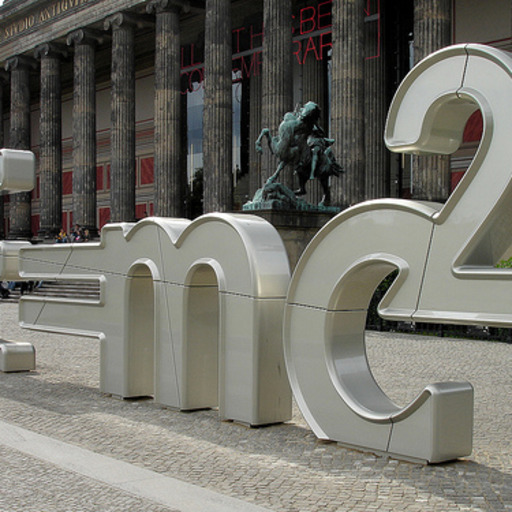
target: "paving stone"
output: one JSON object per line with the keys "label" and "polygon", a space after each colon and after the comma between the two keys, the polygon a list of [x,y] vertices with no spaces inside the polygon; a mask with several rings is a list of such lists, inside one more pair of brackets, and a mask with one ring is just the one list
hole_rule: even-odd
{"label": "paving stone", "polygon": [[[0,408],[3,421],[61,441],[276,511],[295,512],[338,512],[346,510],[499,511],[512,510],[512,344],[428,337],[391,333],[367,333],[368,355],[375,378],[394,401],[403,406],[429,383],[445,380],[469,380],[475,387],[474,449],[471,456],[458,461],[435,466],[422,466],[342,448],[335,443],[317,441],[295,405],[292,422],[253,430],[231,422],[221,422],[214,410],[183,413],[162,408],[151,400],[119,400],[99,393],[99,341],[92,339],[21,330],[17,324],[17,304],[0,303],[0,334],[6,339],[31,341],[36,348],[36,372],[0,375]],[[0,441],[1,478],[0,511],[111,511],[123,510],[152,511],[169,510],[135,496],[123,494],[103,484],[60,472],[58,468],[5,448]]]}

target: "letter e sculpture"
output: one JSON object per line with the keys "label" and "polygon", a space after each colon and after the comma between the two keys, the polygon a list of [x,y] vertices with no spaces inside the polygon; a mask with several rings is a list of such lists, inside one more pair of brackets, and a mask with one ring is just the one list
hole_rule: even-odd
{"label": "letter e sculpture", "polygon": [[[35,184],[35,156],[31,151],[8,149],[0,149],[0,190],[3,194],[33,190]],[[35,369],[35,350],[32,344],[28,342],[13,342],[0,339],[0,371],[6,372],[27,371]],[[0,241],[0,280],[7,280],[17,281],[21,280],[19,273],[19,249],[30,246],[30,242],[20,241]]]}

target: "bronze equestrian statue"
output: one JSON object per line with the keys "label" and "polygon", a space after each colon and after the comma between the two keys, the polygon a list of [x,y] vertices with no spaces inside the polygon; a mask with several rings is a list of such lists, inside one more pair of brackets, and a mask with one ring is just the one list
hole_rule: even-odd
{"label": "bronze equestrian statue", "polygon": [[320,107],[315,102],[307,102],[303,107],[294,109],[296,111],[286,113],[279,127],[277,136],[272,137],[268,128],[263,129],[256,142],[256,150],[262,154],[261,140],[266,137],[270,151],[277,156],[279,163],[275,173],[268,179],[267,184],[274,183],[285,166],[290,165],[298,176],[299,182],[299,188],[295,192],[296,196],[306,195],[306,183],[311,179],[319,179],[323,190],[323,197],[320,204],[328,207],[331,199],[329,181],[330,176],[338,176],[344,171],[337,162],[330,146],[334,143],[333,139],[326,138],[324,132],[318,125],[320,114]]}

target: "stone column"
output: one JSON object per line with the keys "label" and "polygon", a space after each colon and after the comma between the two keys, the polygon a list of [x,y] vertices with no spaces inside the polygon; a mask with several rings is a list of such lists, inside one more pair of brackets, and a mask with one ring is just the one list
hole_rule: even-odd
{"label": "stone column", "polygon": [[[8,74],[4,70],[0,70],[0,148],[5,147],[4,122],[3,100],[4,96],[4,88],[8,79]],[[4,197],[0,195],[0,240],[5,239],[4,214]]]}
{"label": "stone column", "polygon": [[104,26],[105,30],[112,30],[111,100],[111,218],[111,222],[135,222],[135,187],[136,183],[135,162],[135,71],[134,52],[135,20],[125,13],[118,13],[105,20]]}
{"label": "stone column", "polygon": [[204,109],[203,120],[204,203],[204,213],[216,211],[224,212],[232,210],[233,196],[232,141],[232,60],[231,37],[231,0],[206,0],[205,39]]}
{"label": "stone column", "polygon": [[250,123],[249,132],[249,196],[251,200],[255,193],[262,185],[261,157],[255,148],[255,143],[262,129],[261,113],[262,109],[262,77],[259,73],[258,75],[253,75],[247,80],[250,80],[250,108],[249,121]]}
{"label": "stone column", "polygon": [[[10,120],[10,139],[9,146],[13,149],[30,150],[30,98],[29,81],[30,69],[36,67],[33,60],[23,56],[18,56],[7,60],[6,69],[11,72],[11,97]],[[8,238],[24,240],[32,238],[31,219],[31,192],[22,192],[10,195],[10,229]]]}
{"label": "stone column", "polygon": [[4,69],[0,69],[0,148],[5,148],[4,137],[4,112],[3,107],[4,89],[7,83],[9,75]]}
{"label": "stone column", "polygon": [[365,45],[366,49],[365,70],[365,85],[364,96],[365,124],[364,128],[365,142],[365,199],[372,199],[390,197],[390,176],[389,153],[384,144],[384,130],[388,108],[386,95],[387,89],[386,62],[382,41],[377,48],[379,24],[382,28],[382,21],[377,18],[383,14],[379,13],[367,18],[365,25]]}
{"label": "stone column", "polygon": [[[310,55],[306,60],[302,66],[302,105],[311,100],[318,104],[322,113],[320,121],[321,127],[327,135],[328,131],[327,120],[328,113],[326,110],[326,89],[325,85],[326,77],[325,61],[316,59],[314,55]],[[323,192],[319,180],[310,180],[307,186],[308,194],[304,197],[310,204],[317,204],[322,200]],[[319,38],[314,42],[319,46]],[[328,59],[326,54],[323,58]]]}
{"label": "stone column", "polygon": [[95,47],[100,39],[99,34],[90,30],[78,29],[68,35],[67,44],[74,47],[74,53],[73,76],[74,80],[73,101],[73,221],[89,231],[91,237],[98,236],[96,217],[96,96],[95,73]]}
{"label": "stone column", "polygon": [[[452,0],[414,0],[414,59],[416,63],[431,53],[451,43],[451,14]],[[413,157],[412,195],[414,199],[445,202],[450,193],[450,156],[429,156],[427,157]]]}
{"label": "stone column", "polygon": [[364,118],[364,10],[367,0],[345,0],[332,3],[332,16],[333,28],[331,124],[332,136],[336,141],[334,148],[336,157],[346,172],[341,179],[332,181],[332,199],[334,204],[344,207],[360,202],[365,199]]}
{"label": "stone column", "polygon": [[167,217],[182,217],[184,213],[184,188],[185,182],[182,171],[181,160],[181,117],[180,64],[180,26],[179,17],[183,2],[179,2],[167,0],[151,0],[146,8],[148,13],[156,12],[155,84],[154,115],[155,130],[154,141],[155,147],[154,160],[155,182],[155,198],[154,203],[156,216]]}
{"label": "stone column", "polygon": [[[262,73],[262,128],[269,128],[272,135],[276,135],[279,126],[285,113],[293,110],[292,30],[291,0],[264,0],[263,5],[264,29]],[[277,161],[266,149],[262,161],[262,177],[264,182],[276,171]],[[290,185],[290,170],[281,175],[280,182]]]}
{"label": "stone column", "polygon": [[41,207],[39,235],[46,239],[53,239],[58,233],[62,225],[62,175],[61,94],[61,77],[60,73],[61,57],[66,54],[65,50],[59,46],[47,43],[37,47],[34,54],[41,62],[40,120],[40,152],[39,165],[40,187],[40,203]]}

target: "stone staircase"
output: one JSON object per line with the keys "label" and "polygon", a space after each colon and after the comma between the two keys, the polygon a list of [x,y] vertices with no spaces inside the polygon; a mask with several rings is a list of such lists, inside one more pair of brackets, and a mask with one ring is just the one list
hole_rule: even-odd
{"label": "stone staircase", "polygon": [[17,303],[19,300],[20,296],[20,292],[19,288],[14,289],[16,290],[10,290],[9,292],[9,296],[5,298],[0,297],[0,303]]}
{"label": "stone staircase", "polygon": [[[91,282],[87,282],[76,280],[65,280],[63,281],[51,280],[36,283],[33,289],[23,293],[41,297],[42,296],[56,298],[69,298],[95,300],[99,300],[99,283]],[[3,302],[18,302],[21,295],[20,287],[16,286],[14,290],[10,291],[9,297],[4,299],[0,299]]]}

